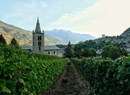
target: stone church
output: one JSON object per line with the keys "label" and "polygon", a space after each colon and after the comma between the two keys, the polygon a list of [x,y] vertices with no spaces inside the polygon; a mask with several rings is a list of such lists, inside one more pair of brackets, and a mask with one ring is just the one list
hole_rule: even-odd
{"label": "stone church", "polygon": [[53,55],[61,57],[63,56],[63,52],[65,52],[59,48],[58,47],[54,45],[47,46],[43,45],[46,44],[43,42],[45,42],[44,38],[45,40],[44,35],[44,29],[42,32],[40,26],[39,19],[37,19],[36,27],[34,31],[32,32],[33,38],[33,45],[31,51],[35,53],[39,53],[44,54]]}
{"label": "stone church", "polygon": [[35,31],[33,31],[33,52],[36,53],[44,53],[44,29],[43,32],[41,32],[40,23],[39,24],[39,19],[37,19],[37,21]]}

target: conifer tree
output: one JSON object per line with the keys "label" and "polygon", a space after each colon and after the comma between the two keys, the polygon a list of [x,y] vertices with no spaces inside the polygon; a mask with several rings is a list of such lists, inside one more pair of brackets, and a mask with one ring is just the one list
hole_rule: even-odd
{"label": "conifer tree", "polygon": [[13,37],[10,44],[14,46],[19,46],[19,44],[18,44],[16,39],[14,38]]}
{"label": "conifer tree", "polygon": [[81,58],[82,52],[81,47],[77,46],[74,48],[74,53],[76,57]]}
{"label": "conifer tree", "polygon": [[72,47],[70,41],[69,42],[66,49],[65,50],[64,56],[68,58],[71,58],[73,55]]}
{"label": "conifer tree", "polygon": [[7,44],[5,39],[1,33],[0,38],[0,44],[2,44],[6,45]]}

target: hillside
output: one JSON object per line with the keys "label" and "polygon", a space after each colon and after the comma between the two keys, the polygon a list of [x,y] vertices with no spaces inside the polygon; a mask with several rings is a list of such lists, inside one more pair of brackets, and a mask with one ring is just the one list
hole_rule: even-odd
{"label": "hillside", "polygon": [[124,38],[130,38],[130,27],[126,29],[120,36]]}
{"label": "hillside", "polygon": [[95,37],[88,34],[84,34],[74,33],[70,31],[59,29],[61,30],[53,29],[55,30],[47,31],[46,30],[46,34],[56,38],[67,43],[70,41],[72,42],[70,43],[74,43],[74,44],[79,42],[82,41],[93,39],[95,39]]}
{"label": "hillside", "polygon": [[112,44],[118,44],[119,47],[120,45],[120,47],[128,49],[130,46],[130,27],[128,28],[124,31],[123,31],[121,35],[117,36],[108,36],[100,38],[95,40],[96,43],[104,43],[109,44],[107,43]]}
{"label": "hillside", "polygon": [[[50,45],[63,44],[67,44],[69,40],[70,41],[74,44],[79,42],[82,41],[93,39],[96,38],[88,34],[83,34],[73,33],[73,32],[60,29],[61,30],[53,29],[55,30],[45,31],[45,45]],[[13,37],[17,39],[18,43],[21,45],[32,45],[32,32],[27,30],[22,29],[12,25],[6,23],[2,21],[0,21],[0,34],[2,34],[5,38],[8,44],[9,44],[11,40]],[[35,29],[35,26],[34,27]]]}
{"label": "hillside", "polygon": [[[2,21],[0,21],[0,34],[2,34],[5,38],[8,44],[9,44],[11,40],[13,37],[17,39],[18,43],[21,45],[32,45],[32,32],[22,29],[12,25],[10,25]],[[45,35],[45,44],[47,45],[60,44],[64,44],[64,42],[57,39],[53,37],[51,37],[47,35]]]}
{"label": "hillside", "polygon": [[124,31],[123,31],[121,35],[117,36],[107,36],[95,39],[96,40],[86,40],[85,42],[81,42],[77,44],[79,46],[83,48],[93,48],[97,50],[99,50],[105,46],[105,45],[112,44],[117,46],[121,48],[125,48],[126,50],[130,52],[130,28],[128,28]]}

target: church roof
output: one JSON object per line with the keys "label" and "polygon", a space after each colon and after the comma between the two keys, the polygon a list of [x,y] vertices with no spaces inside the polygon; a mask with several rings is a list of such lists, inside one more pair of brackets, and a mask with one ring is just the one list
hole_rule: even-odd
{"label": "church roof", "polygon": [[25,50],[29,49],[32,50],[32,46],[21,46],[22,49]]}
{"label": "church roof", "polygon": [[50,50],[57,50],[61,49],[54,45],[50,45],[48,46],[44,46],[44,49],[45,51]]}
{"label": "church roof", "polygon": [[[57,50],[61,49],[54,45],[47,45],[49,46],[44,46],[44,50],[46,51],[51,50]],[[22,49],[25,50],[29,49],[32,50],[32,46],[21,46]]]}

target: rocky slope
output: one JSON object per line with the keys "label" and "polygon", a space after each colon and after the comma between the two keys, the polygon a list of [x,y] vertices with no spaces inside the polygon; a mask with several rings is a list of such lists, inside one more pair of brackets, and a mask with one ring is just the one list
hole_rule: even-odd
{"label": "rocky slope", "polygon": [[108,36],[100,38],[99,38],[95,40],[94,41],[99,44],[102,43],[115,44],[117,44],[122,47],[127,49],[128,48],[130,47],[130,28],[127,28],[121,35],[117,36]]}

